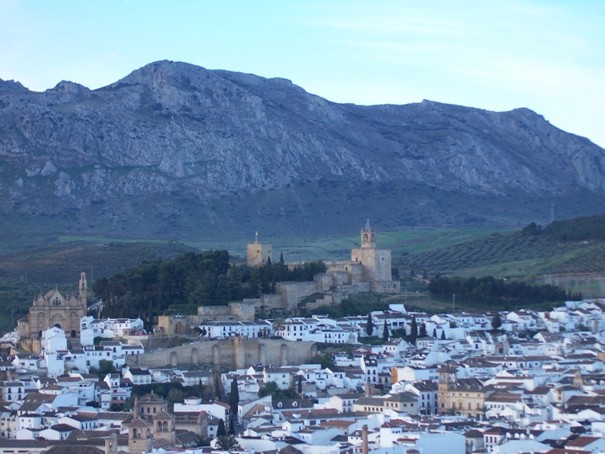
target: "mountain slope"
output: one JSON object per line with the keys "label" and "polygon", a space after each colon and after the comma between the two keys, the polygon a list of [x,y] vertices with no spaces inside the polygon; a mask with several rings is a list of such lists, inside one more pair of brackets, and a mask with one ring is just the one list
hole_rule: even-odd
{"label": "mountain slope", "polygon": [[496,233],[445,247],[439,247],[412,253],[405,253],[395,260],[396,265],[404,270],[414,270],[418,272],[456,274],[468,276],[494,275],[498,277],[518,277],[532,275],[559,274],[592,274],[601,276],[605,274],[605,215],[601,215],[553,222],[543,229],[533,223],[518,231],[502,233]]}
{"label": "mountain slope", "polygon": [[588,140],[561,131],[527,108],[499,113],[426,101],[418,104],[367,106],[332,103],[309,93],[285,80],[224,71],[210,71],[188,64],[163,61],[147,65],[115,83],[94,91],[68,81],[42,93],[31,92],[17,83],[0,81],[0,212],[17,232],[59,232],[173,238],[241,236],[260,228],[265,234],[286,236],[350,232],[371,216],[382,229],[404,226],[514,226],[549,217],[552,202],[561,218],[605,211],[605,151]]}

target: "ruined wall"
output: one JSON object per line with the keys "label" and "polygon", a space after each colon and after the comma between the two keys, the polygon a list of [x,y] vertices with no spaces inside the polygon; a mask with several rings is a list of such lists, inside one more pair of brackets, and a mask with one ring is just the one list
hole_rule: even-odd
{"label": "ruined wall", "polygon": [[160,315],[158,318],[158,322],[155,328],[155,333],[159,335],[190,335],[195,334],[195,327],[199,326],[200,320],[199,316],[190,315],[184,316]]}
{"label": "ruined wall", "polygon": [[333,284],[332,276],[326,273],[316,274],[313,278],[314,284],[315,282],[316,291],[323,292],[330,290]]}
{"label": "ruined wall", "polygon": [[288,311],[295,309],[300,301],[304,298],[318,291],[318,284],[315,282],[282,282],[276,284],[276,293],[280,295],[284,310],[290,310]]}
{"label": "ruined wall", "polygon": [[244,299],[243,301],[229,302],[228,305],[212,306],[199,306],[197,311],[199,318],[199,322],[213,320],[222,321],[245,320],[254,320],[254,306],[258,303],[259,299]]}
{"label": "ruined wall", "polygon": [[396,294],[401,292],[401,286],[399,281],[377,281],[371,283],[372,292],[381,293],[387,293]]}
{"label": "ruined wall", "polygon": [[266,309],[273,309],[271,308],[283,309],[285,306],[282,300],[282,296],[278,294],[262,294],[260,300],[260,306],[265,306]]}
{"label": "ruined wall", "polygon": [[213,364],[221,367],[234,368],[245,368],[255,364],[276,365],[288,365],[305,363],[316,354],[315,344],[311,342],[292,342],[283,340],[263,339],[248,339],[240,337],[218,340],[203,340],[190,344],[168,349],[127,357],[127,366],[151,367],[180,366],[195,364]]}
{"label": "ruined wall", "polygon": [[259,299],[246,299],[238,302],[230,302],[229,305],[232,315],[236,316],[238,320],[255,320],[255,306]]}

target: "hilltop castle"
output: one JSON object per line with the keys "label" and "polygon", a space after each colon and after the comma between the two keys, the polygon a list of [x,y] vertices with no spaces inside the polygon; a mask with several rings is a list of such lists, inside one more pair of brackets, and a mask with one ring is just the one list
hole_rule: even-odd
{"label": "hilltop castle", "polygon": [[79,290],[77,296],[69,295],[65,297],[56,289],[50,291],[43,295],[39,295],[35,298],[27,316],[17,322],[17,332],[21,347],[34,353],[40,353],[41,332],[53,326],[61,328],[68,336],[79,339],[80,331],[80,319],[87,314],[87,282],[85,273],[80,273]]}
{"label": "hilltop castle", "polygon": [[[353,285],[363,283],[369,283],[371,291],[381,293],[398,293],[400,290],[400,283],[392,281],[391,257],[391,253],[390,249],[377,249],[375,239],[375,233],[371,226],[368,218],[365,225],[361,230],[360,239],[360,248],[355,248],[351,250],[351,261],[324,262],[327,267],[327,274],[332,275],[334,279],[343,283]],[[338,273],[346,272],[347,277],[346,281],[342,282],[338,277]]]}
{"label": "hilltop castle", "polygon": [[[298,312],[301,304],[305,304],[307,308],[339,303],[350,294],[370,292],[395,294],[400,292],[400,282],[392,279],[390,249],[377,249],[375,232],[368,219],[360,234],[360,247],[351,249],[351,260],[324,261],[326,272],[315,275],[313,281],[299,282],[278,282],[275,286],[275,293],[263,294],[258,298],[251,298],[236,302],[231,302],[226,306],[199,306],[197,315],[175,317],[171,316],[159,316],[158,321],[158,332],[165,334],[179,334],[187,332],[187,326],[198,326],[202,321],[215,320],[227,321],[252,320],[257,315],[282,312],[290,314]],[[247,266],[262,266],[273,260],[272,256],[273,250],[271,244],[259,242],[257,234],[254,242],[247,245]],[[300,266],[305,262],[291,262],[285,264],[290,267]],[[312,294],[314,301],[307,301]]]}
{"label": "hilltop castle", "polygon": [[[332,281],[332,286],[350,285],[360,287],[357,291],[371,291],[381,293],[399,293],[401,284],[392,280],[392,265],[390,249],[378,249],[376,245],[375,232],[368,219],[360,234],[360,247],[351,249],[351,260],[323,261],[327,268],[326,274]],[[272,259],[272,244],[259,243],[257,233],[255,242],[247,245],[247,266],[262,266]],[[286,265],[293,267],[302,263],[293,262]]]}

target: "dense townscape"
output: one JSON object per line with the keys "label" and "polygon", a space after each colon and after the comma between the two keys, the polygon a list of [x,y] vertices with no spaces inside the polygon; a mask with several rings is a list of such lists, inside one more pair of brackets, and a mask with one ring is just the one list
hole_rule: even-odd
{"label": "dense townscape", "polygon": [[[605,351],[605,299],[575,299],[551,310],[519,310],[434,313],[407,310],[405,302],[388,304],[388,310],[372,310],[362,316],[294,315],[305,301],[307,311],[337,305],[352,295],[370,293],[386,296],[401,294],[400,282],[392,277],[391,250],[378,248],[369,219],[360,231],[360,246],[351,250],[351,259],[321,262],[304,281],[267,280],[267,291],[236,301],[204,301],[195,315],[159,314],[152,325],[140,318],[102,316],[109,305],[101,300],[91,305],[86,273],[81,272],[76,295],[65,295],[57,288],[35,296],[27,315],[18,321],[16,329],[2,338],[0,429],[0,453],[39,452],[171,453],[180,452],[311,453],[499,453],[536,452],[580,454],[605,450]],[[247,248],[246,266],[268,279],[269,273],[300,269],[300,263],[272,263],[273,245],[259,241],[258,236]],[[226,277],[231,268],[225,252],[188,255],[178,263],[196,263],[200,281],[209,281],[203,273],[219,258]],[[463,281],[434,280],[433,285],[446,292],[461,292]],[[121,293],[102,291],[114,309],[124,305],[125,288]],[[492,280],[475,280],[479,286],[505,285]],[[103,289],[116,285],[106,280]]]}
{"label": "dense townscape", "polygon": [[[332,317],[326,315],[290,316],[295,303],[323,289],[321,304],[336,304],[349,294],[369,292],[398,293],[401,287],[391,276],[390,250],[377,248],[369,220],[361,231],[361,247],[351,250],[351,259],[330,262],[309,282],[277,283],[275,293],[218,306],[199,306],[197,315],[161,315],[149,330],[141,318],[101,318],[103,301],[89,305],[86,273],[81,273],[77,294],[64,296],[57,288],[35,297],[27,316],[17,322],[17,330],[2,337],[0,429],[0,453],[30,452],[187,453],[227,452],[304,454],[406,453],[410,454],[539,452],[552,454],[601,452],[605,450],[605,299],[571,300],[551,310],[528,310],[433,313],[407,310],[404,303],[390,304],[388,310],[371,311],[365,315]],[[272,246],[257,241],[248,245],[248,265],[261,266],[271,262]],[[281,314],[267,319],[258,315],[269,308]]]}
{"label": "dense townscape", "polygon": [[[209,338],[258,337],[264,333],[288,342],[310,341],[334,347],[326,365],[314,362],[296,365],[257,364],[221,372],[199,367],[142,368],[132,365],[154,335],[143,332],[141,319],[95,319],[90,316],[81,317],[80,339],[69,338],[61,328],[53,327],[42,332],[41,354],[5,356],[2,361],[0,452],[43,452],[53,446],[80,445],[112,452],[113,448],[157,452],[220,452],[225,442],[241,452],[355,453],[360,452],[479,452],[502,453],[525,452],[598,452],[605,449],[605,381],[604,354],[605,300],[571,301],[549,312],[517,311],[490,313],[453,313],[433,315],[407,312],[401,304],[388,311],[335,319],[320,316],[251,322],[213,322],[200,325],[197,345],[213,341]],[[136,389],[177,383],[186,391],[177,402],[150,392],[137,396]],[[3,337],[4,345],[16,343],[15,332]],[[192,447],[210,440],[211,447]],[[407,340],[389,335],[401,331]],[[112,370],[99,374],[107,364]],[[415,326],[419,336],[410,336]]]}

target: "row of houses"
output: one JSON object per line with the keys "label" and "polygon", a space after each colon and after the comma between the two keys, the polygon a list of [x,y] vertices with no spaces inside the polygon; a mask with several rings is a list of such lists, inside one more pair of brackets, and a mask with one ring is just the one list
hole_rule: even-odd
{"label": "row of houses", "polygon": [[[119,340],[110,340],[102,341],[97,344],[79,344],[68,346],[68,340],[64,331],[56,326],[43,331],[41,337],[41,355],[36,355],[21,353],[15,353],[12,357],[12,364],[21,372],[35,372],[42,371],[46,376],[55,377],[64,374],[68,371],[75,370],[84,373],[100,368],[103,361],[107,362],[117,369],[125,365],[127,356],[144,354],[144,346],[139,343],[133,345]],[[70,339],[70,344],[74,341]]]}
{"label": "row of houses", "polygon": [[[581,328],[593,332],[605,329],[605,318],[602,304],[599,299],[581,302],[567,302],[565,306],[549,311],[538,312],[529,310],[477,313],[428,314],[421,312],[406,312],[404,305],[393,305],[391,310],[385,312],[379,311],[371,312],[370,317],[374,336],[384,337],[384,332],[410,334],[413,326],[421,326],[427,337],[452,340],[463,340],[473,333],[489,332],[494,329],[493,322],[497,316],[499,323],[498,329],[506,333],[514,333],[532,331],[540,331],[553,334],[574,331]],[[367,331],[368,316],[351,316],[332,319],[325,316],[316,315],[309,317],[291,317],[280,320],[233,321],[205,321],[198,326],[203,338],[220,339],[236,336],[241,336],[251,338],[277,336],[290,341],[305,341],[336,344],[345,344],[358,343],[360,338],[370,335]]]}

